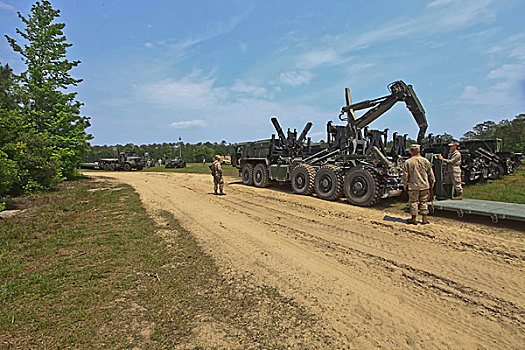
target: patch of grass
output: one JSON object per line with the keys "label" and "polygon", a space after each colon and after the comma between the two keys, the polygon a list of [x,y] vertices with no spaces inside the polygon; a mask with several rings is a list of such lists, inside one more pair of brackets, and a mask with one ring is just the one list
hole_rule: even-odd
{"label": "patch of grass", "polygon": [[468,198],[504,202],[525,204],[525,167],[522,166],[513,173],[497,180],[490,180],[485,183],[477,184],[464,187],[464,197]]}
{"label": "patch of grass", "polygon": [[[315,320],[292,300],[281,296],[277,290],[255,284],[248,278],[221,273],[210,256],[203,252],[193,236],[187,231],[167,212],[161,212],[156,223],[145,211],[136,192],[128,186],[82,180],[62,183],[57,191],[40,194],[25,200],[27,209],[23,214],[0,221],[0,347],[13,348],[173,348],[180,344],[209,347],[219,344],[223,347],[283,347],[289,344],[327,346],[335,342],[327,332],[311,330]],[[205,326],[211,327],[211,331],[199,332]]]}

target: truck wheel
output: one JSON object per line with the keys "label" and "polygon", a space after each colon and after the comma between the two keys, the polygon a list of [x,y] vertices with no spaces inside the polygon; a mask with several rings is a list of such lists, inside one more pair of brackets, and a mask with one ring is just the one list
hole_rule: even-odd
{"label": "truck wheel", "polygon": [[323,165],[316,173],[314,181],[314,185],[315,191],[320,198],[333,201],[338,199],[341,197],[343,190],[343,178],[340,173],[341,173],[340,169],[333,165]]}
{"label": "truck wheel", "polygon": [[109,169],[110,171],[114,171],[116,170],[116,166],[115,163],[110,163],[109,165]]}
{"label": "truck wheel", "polygon": [[254,167],[253,174],[253,181],[255,186],[258,187],[267,187],[269,182],[269,177],[268,170],[265,164],[259,163]]}
{"label": "truck wheel", "polygon": [[291,186],[294,192],[301,195],[311,195],[314,191],[314,181],[316,172],[314,168],[310,165],[306,164],[300,164],[295,167],[292,171],[290,176],[291,182]]}
{"label": "truck wheel", "polygon": [[253,177],[254,168],[253,164],[246,164],[243,166],[242,173],[242,180],[243,184],[247,185],[251,185],[250,186],[254,184]]}
{"label": "truck wheel", "polygon": [[126,171],[130,171],[131,169],[131,165],[129,163],[125,163],[123,169]]}
{"label": "truck wheel", "polygon": [[366,169],[357,167],[348,171],[345,177],[344,184],[344,190],[346,197],[351,204],[362,206],[372,206],[380,199],[382,190],[381,182],[376,174]]}
{"label": "truck wheel", "polygon": [[102,166],[103,170],[108,171],[109,171],[109,165],[108,163],[104,163]]}

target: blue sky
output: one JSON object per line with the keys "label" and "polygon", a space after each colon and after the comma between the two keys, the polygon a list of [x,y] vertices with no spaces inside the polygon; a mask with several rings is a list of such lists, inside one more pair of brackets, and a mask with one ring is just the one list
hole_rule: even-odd
{"label": "blue sky", "polygon": [[[387,94],[387,84],[400,79],[413,85],[427,112],[430,133],[448,132],[458,137],[478,122],[501,119],[525,112],[525,32],[523,28],[525,1],[516,0],[348,1],[169,1],[54,0],[53,5],[62,10],[60,22],[65,22],[68,41],[74,44],[69,57],[83,61],[73,74],[85,80],[78,88],[79,98],[85,104],[82,113],[91,117],[93,144],[170,142],[182,137],[186,142],[226,140],[232,142],[268,138],[273,131],[269,116],[277,115],[283,126],[301,129],[308,120],[315,123],[310,135],[316,140],[323,139],[326,121],[336,120],[344,99],[344,88],[350,86],[354,102]],[[375,128],[408,133],[414,139],[417,133],[416,124],[403,104],[399,104],[371,125]],[[0,28],[3,34],[14,36],[16,27],[21,27],[15,11],[28,12],[33,1],[19,0],[0,0]],[[24,68],[3,38],[0,42],[0,62],[10,64],[17,72]]]}

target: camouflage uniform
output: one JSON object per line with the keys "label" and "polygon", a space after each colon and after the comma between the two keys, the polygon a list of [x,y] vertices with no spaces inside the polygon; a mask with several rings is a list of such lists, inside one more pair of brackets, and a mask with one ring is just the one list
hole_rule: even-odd
{"label": "camouflage uniform", "polygon": [[446,165],[446,170],[445,183],[453,185],[454,191],[454,196],[461,196],[462,192],[461,165],[461,155],[459,151],[455,150],[454,152],[450,153],[448,158],[443,159],[443,161]]}
{"label": "camouflage uniform", "polygon": [[427,159],[419,155],[414,155],[404,163],[404,171],[402,180],[408,191],[410,211],[412,216],[417,216],[419,202],[420,204],[421,214],[426,216],[429,212],[427,203],[430,196],[430,188],[435,184],[435,178],[431,164]]}
{"label": "camouflage uniform", "polygon": [[217,191],[219,188],[221,195],[223,192],[224,183],[223,176],[223,172],[220,161],[216,159],[215,160],[212,164],[212,170],[214,173],[214,191],[217,195]]}

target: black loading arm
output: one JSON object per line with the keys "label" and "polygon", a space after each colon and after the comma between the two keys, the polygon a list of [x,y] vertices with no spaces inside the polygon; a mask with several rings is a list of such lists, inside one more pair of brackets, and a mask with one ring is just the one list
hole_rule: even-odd
{"label": "black loading arm", "polygon": [[312,126],[312,122],[308,122],[299,137],[297,139],[297,133],[295,130],[292,132],[288,128],[288,137],[286,137],[276,117],[272,117],[271,121],[275,128],[277,132],[279,138],[281,142],[281,147],[290,155],[296,156],[298,154],[303,150],[306,137]]}
{"label": "black loading arm", "polygon": [[[364,128],[369,125],[394,106],[398,102],[403,101],[413,116],[419,128],[417,141],[420,145],[425,135],[428,125],[424,109],[411,85],[407,85],[402,81],[398,81],[391,83],[388,87],[391,93],[389,95],[348,105],[342,108],[341,115],[347,112],[347,120],[349,124],[359,130]],[[359,118],[355,118],[354,110],[359,110],[368,109],[372,108],[367,111]],[[347,103],[351,102],[348,96],[350,92],[346,91]]]}

